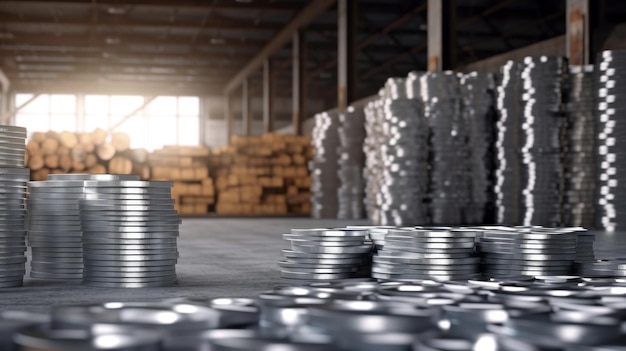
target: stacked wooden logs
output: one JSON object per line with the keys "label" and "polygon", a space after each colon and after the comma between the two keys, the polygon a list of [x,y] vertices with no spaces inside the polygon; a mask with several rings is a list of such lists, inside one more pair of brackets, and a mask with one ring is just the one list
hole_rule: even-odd
{"label": "stacked wooden logs", "polygon": [[91,133],[53,132],[34,132],[27,143],[25,157],[25,165],[31,169],[31,180],[45,180],[49,174],[66,173],[79,173],[102,174],[106,173],[119,174],[137,174],[148,180],[150,176],[150,170],[147,165],[148,153],[142,149],[130,149],[130,137],[125,133],[108,133],[102,129],[97,129]]}

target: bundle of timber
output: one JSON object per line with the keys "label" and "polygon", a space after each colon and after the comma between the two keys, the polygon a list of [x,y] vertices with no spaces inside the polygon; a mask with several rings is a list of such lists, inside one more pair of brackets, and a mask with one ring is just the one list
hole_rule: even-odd
{"label": "bundle of timber", "polygon": [[31,169],[31,180],[45,180],[49,174],[70,173],[79,173],[102,174],[106,173],[121,174],[136,174],[145,179],[150,178],[149,169],[147,165],[147,152],[142,149],[130,149],[130,139],[126,133],[109,133],[101,129],[97,129],[91,133],[55,132],[34,132],[27,143],[25,157],[25,165]]}
{"label": "bundle of timber", "polygon": [[215,194],[213,180],[210,176],[208,167],[211,150],[203,146],[167,146],[150,154],[148,158],[151,169],[151,180],[158,180],[173,181],[172,196],[176,202],[175,207],[180,215],[200,215],[208,213],[215,201]]}
{"label": "bundle of timber", "polygon": [[261,136],[234,136],[231,140],[231,144],[216,150],[211,158],[211,168],[216,177],[217,199],[216,210],[217,214],[234,215],[284,215],[288,214],[309,215],[311,211],[310,192],[311,180],[307,165],[312,156],[311,137],[271,134],[265,134]]}

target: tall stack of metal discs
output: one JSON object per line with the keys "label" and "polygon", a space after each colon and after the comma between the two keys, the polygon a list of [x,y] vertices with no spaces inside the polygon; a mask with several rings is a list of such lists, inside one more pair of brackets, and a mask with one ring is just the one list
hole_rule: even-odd
{"label": "tall stack of metal discs", "polygon": [[494,190],[496,198],[496,222],[505,225],[517,225],[521,223],[521,174],[520,141],[522,117],[521,88],[521,64],[509,60],[500,70],[500,77],[496,90],[496,108],[498,115],[498,120],[496,124],[496,142],[495,146],[496,158],[496,180]]}
{"label": "tall stack of metal discs", "polygon": [[523,117],[521,146],[522,160],[522,194],[523,210],[522,223],[527,226],[532,225],[554,226],[561,224],[561,214],[563,167],[561,161],[561,130],[564,118],[563,109],[563,103],[564,81],[566,77],[567,64],[566,60],[560,57],[553,57],[542,56],[524,58],[524,67],[522,71],[523,84],[522,95],[524,112]]}
{"label": "tall stack of metal discs", "polygon": [[594,227],[594,213],[596,158],[595,150],[596,124],[593,112],[594,108],[593,75],[593,66],[570,66],[570,77],[567,114],[566,152],[565,165],[566,193],[564,204],[563,220],[565,224],[573,226],[580,226],[588,228]]}
{"label": "tall stack of metal discs", "polygon": [[598,172],[596,176],[598,197],[596,206],[595,221],[596,227],[608,231],[623,231],[626,227],[626,169],[626,153],[625,144],[626,122],[622,119],[626,112],[626,51],[603,51],[597,57],[594,78],[596,97],[595,109],[597,128],[597,138],[596,143]]}
{"label": "tall stack of metal discs", "polygon": [[[382,110],[383,102],[380,98],[367,104],[364,110],[365,116],[365,125],[366,135],[363,146],[365,155],[365,159],[364,176],[366,184],[365,193],[365,200],[367,217],[373,224],[381,224],[381,195],[383,166],[382,161],[382,146],[385,142],[385,134],[383,130],[383,115]],[[383,95],[382,90],[378,96]]]}
{"label": "tall stack of metal discs", "polygon": [[564,228],[555,229],[545,228],[516,228],[494,227],[483,229],[483,233],[479,239],[478,250],[481,256],[482,273],[488,278],[508,278],[522,276],[546,276],[567,275],[571,274],[574,262],[577,256],[577,239],[578,233],[576,229]]}
{"label": "tall stack of metal discs", "polygon": [[175,268],[178,259],[177,240],[179,233],[179,219],[174,208],[174,202],[171,198],[172,182],[118,181],[86,181],[85,186],[85,199],[80,201],[80,215],[83,238],[83,259],[84,263],[83,282],[91,286],[128,288],[170,286],[176,284],[177,280]]}
{"label": "tall stack of metal discs", "polygon": [[49,176],[47,181],[29,182],[29,196],[27,204],[28,214],[27,228],[28,232],[28,243],[32,250],[31,271],[31,278],[46,279],[78,280],[82,279],[83,271],[82,236],[79,208],[79,202],[84,196],[84,181],[91,180],[140,179],[138,176],[120,175],[59,174],[58,174]]}
{"label": "tall stack of metal discs", "polygon": [[283,234],[284,239],[290,242],[290,248],[282,250],[284,260],[278,262],[281,269],[281,277],[286,281],[300,282],[321,281],[332,281],[353,278],[367,277],[370,272],[372,245],[368,235],[368,229],[323,229],[292,229],[290,234]]}
{"label": "tall stack of metal discs", "polygon": [[423,112],[423,106],[418,98],[420,82],[418,73],[410,73],[408,78],[389,78],[385,85],[385,95],[382,103],[384,118],[383,127],[386,143],[381,146],[383,171],[382,175],[381,202],[381,225],[412,225],[426,223],[428,216],[428,208],[426,202],[428,195],[428,160],[428,138],[429,132],[428,125]]}
{"label": "tall stack of metal discs", "polygon": [[430,72],[422,77],[422,96],[425,106],[425,115],[429,122],[431,130],[431,136],[430,140],[432,149],[430,185],[431,209],[431,216],[432,224],[439,225],[457,225],[465,223],[464,213],[470,201],[469,182],[469,155],[467,144],[467,129],[461,111],[461,100],[457,73],[450,71],[436,73]]}
{"label": "tall stack of metal discs", "polygon": [[356,109],[350,105],[347,111],[339,116],[340,122],[338,133],[340,141],[340,145],[338,161],[338,175],[342,185],[338,189],[338,201],[339,205],[338,214],[338,218],[345,219],[359,219],[364,217],[364,199],[365,183],[363,173],[365,158],[363,147],[365,136],[365,114],[362,108]]}
{"label": "tall stack of metal discs", "polygon": [[475,277],[478,272],[479,258],[474,255],[475,238],[480,231],[468,229],[425,229],[404,228],[400,229],[389,229],[384,240],[384,246],[373,258],[372,277],[382,280],[407,281],[428,279],[445,281],[449,280],[468,279]]}
{"label": "tall stack of metal discs", "polygon": [[465,212],[465,224],[494,223],[494,196],[493,191],[495,162],[493,149],[495,113],[494,107],[494,77],[490,74],[482,74],[473,72],[462,76],[461,81],[462,110],[467,128],[469,149],[471,153],[469,166],[471,171],[470,183],[471,201]]}
{"label": "tall stack of metal discs", "polygon": [[315,218],[336,218],[338,213],[338,195],[337,190],[340,185],[337,169],[338,157],[339,137],[337,132],[339,125],[339,116],[335,113],[330,113],[325,112],[315,115],[315,126],[312,133],[312,140],[314,151],[314,156],[312,161],[310,161],[310,168],[312,180],[311,190],[312,216]]}
{"label": "tall stack of metal discs", "polygon": [[0,216],[0,249],[2,253],[0,257],[0,287],[15,287],[22,286],[26,259],[25,254],[26,248],[25,239],[26,235],[25,228],[25,214],[24,203],[26,196],[26,184],[30,176],[30,170],[23,167],[24,159],[26,132],[25,128],[10,126],[0,126],[0,191],[2,195],[1,205],[3,210]]}

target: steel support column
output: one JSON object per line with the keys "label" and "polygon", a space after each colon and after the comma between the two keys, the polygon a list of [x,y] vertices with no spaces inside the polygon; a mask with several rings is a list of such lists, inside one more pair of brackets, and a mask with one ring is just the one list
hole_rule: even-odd
{"label": "steel support column", "polygon": [[244,135],[248,136],[252,135],[252,122],[251,105],[251,101],[249,87],[249,78],[245,78],[242,83],[242,119],[244,131],[243,130]]}
{"label": "steel support column", "polygon": [[566,42],[566,54],[569,59],[569,63],[573,65],[582,65],[589,64],[590,60],[589,53],[590,53],[589,20],[590,5],[588,0],[567,0]]}
{"label": "steel support column", "polygon": [[293,71],[292,78],[292,116],[294,132],[295,135],[301,135],[302,131],[302,123],[305,117],[306,111],[306,84],[305,80],[306,52],[305,35],[303,31],[297,31],[293,36],[292,46],[293,50],[292,59],[292,67]]}
{"label": "steel support column", "polygon": [[227,137],[226,144],[230,143],[231,136],[233,135],[233,119],[231,94],[227,91],[224,96],[224,119],[226,123],[226,131]]}
{"label": "steel support column", "polygon": [[273,79],[273,74],[271,61],[269,59],[264,62],[263,71],[263,127],[264,133],[268,133],[274,131],[274,102]]}
{"label": "steel support column", "polygon": [[355,100],[356,96],[357,74],[358,67],[356,60],[358,46],[356,42],[357,29],[356,16],[357,14],[356,1],[340,0],[338,2],[338,93],[338,106],[339,112],[344,112],[349,103]]}
{"label": "steel support column", "polygon": [[456,65],[456,0],[428,0],[428,71],[439,71],[443,70],[454,69]]}

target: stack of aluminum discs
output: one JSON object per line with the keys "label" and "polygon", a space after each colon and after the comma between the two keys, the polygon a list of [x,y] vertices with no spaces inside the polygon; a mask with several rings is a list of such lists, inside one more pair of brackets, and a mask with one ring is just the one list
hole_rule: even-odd
{"label": "stack of aluminum discs", "polygon": [[338,205],[337,190],[340,185],[337,169],[338,159],[339,136],[337,132],[339,125],[339,119],[337,114],[325,112],[315,115],[315,126],[312,133],[312,140],[314,151],[314,156],[312,161],[310,161],[310,168],[312,180],[311,191],[312,212],[313,218],[336,218],[338,213]]}
{"label": "stack of aluminum discs", "polygon": [[372,245],[368,238],[368,229],[325,229],[292,229],[290,234],[284,234],[283,238],[290,242],[290,248],[282,250],[284,260],[279,262],[281,269],[281,277],[286,281],[302,282],[321,281],[332,281],[344,279],[365,277],[369,275]]}
{"label": "stack of aluminum discs", "polygon": [[342,185],[338,189],[338,218],[345,219],[359,219],[364,218],[364,196],[365,186],[363,176],[363,169],[365,162],[365,157],[363,147],[365,136],[365,114],[363,109],[356,109],[350,105],[347,111],[339,116],[340,124],[338,131],[341,146],[339,150],[338,165],[338,175]]}
{"label": "stack of aluminum discs", "polygon": [[383,128],[386,142],[381,146],[383,168],[381,194],[381,225],[413,225],[426,223],[428,216],[428,208],[426,202],[428,195],[428,159],[429,153],[428,142],[429,128],[423,112],[423,106],[415,93],[420,91],[420,75],[416,73],[410,73],[408,79],[396,78],[389,78],[385,85],[385,97],[383,101]]}
{"label": "stack of aluminum discs", "polygon": [[623,231],[626,227],[626,170],[622,169],[626,163],[626,154],[624,133],[626,132],[626,123],[622,118],[626,113],[626,51],[603,51],[597,56],[594,79],[596,95],[596,102],[595,109],[597,128],[597,136],[596,145],[598,172],[596,176],[599,196],[595,213],[595,221],[596,227],[607,231]]}
{"label": "stack of aluminum discs", "polygon": [[464,120],[467,126],[469,149],[471,153],[470,160],[471,175],[470,179],[471,201],[465,212],[465,224],[494,223],[494,196],[493,192],[494,178],[494,154],[493,150],[494,138],[494,124],[495,120],[494,107],[494,77],[490,74],[481,74],[473,72],[463,76],[461,80],[461,91]]}
{"label": "stack of aluminum discs", "polygon": [[83,271],[82,236],[79,208],[79,201],[84,197],[84,180],[115,180],[119,179],[138,180],[139,176],[122,175],[58,174],[49,176],[47,181],[29,182],[29,189],[30,193],[27,205],[28,213],[27,229],[28,233],[28,243],[32,250],[31,277],[41,279],[60,279],[64,280],[81,279]]}
{"label": "stack of aluminum discs", "polygon": [[404,281],[424,280],[428,279],[446,281],[450,280],[469,279],[477,276],[479,259],[474,254],[475,238],[480,232],[476,230],[468,229],[420,229],[405,228],[389,230],[385,238],[384,247],[373,258],[372,277],[381,280]]}
{"label": "stack of aluminum discs", "polygon": [[532,225],[555,226],[561,223],[562,182],[561,141],[561,131],[563,123],[563,99],[565,74],[567,67],[566,60],[561,57],[525,57],[522,73],[523,87],[521,91],[523,103],[523,118],[521,143],[522,171],[522,197],[523,209],[522,224],[528,226]]}
{"label": "stack of aluminum discs", "polygon": [[498,120],[496,124],[496,180],[494,190],[496,198],[496,223],[507,225],[517,225],[521,223],[521,176],[520,140],[522,115],[520,91],[521,87],[521,64],[509,61],[500,69],[500,78],[496,90],[496,108],[498,115]]}
{"label": "stack of aluminum discs", "polygon": [[566,186],[566,193],[564,204],[564,224],[589,228],[594,227],[594,212],[596,159],[595,150],[596,126],[593,111],[594,107],[593,100],[593,66],[570,66],[570,84],[567,114],[567,144],[565,172]]}
{"label": "stack of aluminum discs", "polygon": [[26,128],[7,126],[0,126],[0,176],[2,180],[0,186],[2,197],[1,204],[3,211],[0,217],[0,249],[2,253],[0,260],[0,287],[13,287],[22,286],[26,259],[25,254],[26,248],[25,239],[26,235],[25,228],[25,214],[24,203],[26,196],[26,184],[30,176],[29,169],[23,168],[26,133]]}
{"label": "stack of aluminum discs", "polygon": [[178,258],[177,239],[179,232],[179,219],[174,208],[174,202],[171,198],[171,182],[119,181],[86,181],[85,186],[85,199],[80,201],[80,215],[83,238],[83,259],[84,263],[83,282],[88,285],[104,287],[121,287],[125,288],[171,286],[177,282],[175,267]]}
{"label": "stack of aluminum discs", "polygon": [[[373,224],[381,224],[381,199],[382,179],[381,174],[383,173],[382,154],[381,152],[382,146],[385,142],[385,135],[383,129],[383,117],[382,108],[383,104],[382,99],[377,99],[367,104],[364,110],[365,116],[365,125],[366,135],[363,146],[365,155],[365,167],[363,171],[366,184],[365,191],[365,201],[367,217]],[[382,92],[378,95],[382,96]]]}
{"label": "stack of aluminum discs", "polygon": [[464,213],[470,201],[469,182],[469,154],[467,144],[467,130],[461,111],[461,105],[458,75],[451,71],[434,73],[430,72],[422,77],[422,96],[425,106],[425,114],[430,124],[432,136],[430,140],[432,150],[430,195],[431,199],[431,219],[433,225],[458,225],[466,222]]}
{"label": "stack of aluminum discs", "polygon": [[494,227],[492,228],[483,228],[483,233],[479,239],[478,250],[481,256],[482,271],[486,278],[506,278],[522,276],[546,276],[567,275],[571,273],[577,254],[577,229],[567,228],[552,229],[548,228],[516,228]]}
{"label": "stack of aluminum discs", "polygon": [[576,262],[590,262],[595,261],[596,257],[595,256],[594,244],[595,240],[595,234],[584,229],[584,228],[577,227],[571,229],[577,232],[576,260]]}

